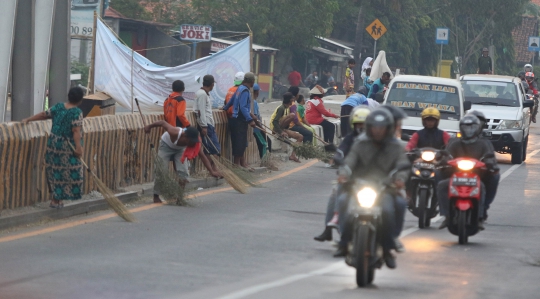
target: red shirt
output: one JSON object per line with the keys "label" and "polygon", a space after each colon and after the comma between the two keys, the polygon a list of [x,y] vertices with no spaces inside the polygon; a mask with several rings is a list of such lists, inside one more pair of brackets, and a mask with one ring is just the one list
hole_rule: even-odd
{"label": "red shirt", "polygon": [[325,109],[322,99],[316,97],[307,101],[306,105],[305,119],[311,124],[318,125],[322,123],[324,119],[323,116],[332,117],[337,118],[338,116],[332,113]]}
{"label": "red shirt", "polygon": [[[410,151],[416,148],[418,143],[419,137],[418,133],[415,132],[412,136],[405,148],[406,151]],[[445,131],[443,131],[443,141],[445,145],[448,145],[449,139],[452,137]]]}
{"label": "red shirt", "polygon": [[299,86],[302,79],[301,75],[300,73],[296,71],[292,71],[289,75],[288,78],[289,84],[292,86]]}

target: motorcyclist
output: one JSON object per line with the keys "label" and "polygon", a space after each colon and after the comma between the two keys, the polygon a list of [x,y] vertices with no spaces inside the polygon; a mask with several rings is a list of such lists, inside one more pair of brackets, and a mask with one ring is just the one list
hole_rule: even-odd
{"label": "motorcyclist", "polygon": [[[366,119],[370,112],[368,108],[359,106],[354,109],[351,114],[350,121],[351,132],[345,136],[339,147],[334,159],[335,165],[343,165],[344,158],[347,156],[356,138],[363,132]],[[314,237],[315,240],[320,242],[332,240],[332,227],[338,227],[339,211],[339,205],[337,202],[337,198],[342,194],[350,191],[350,184],[342,184],[338,183],[336,190],[331,195],[328,203],[325,221],[325,229],[321,235]],[[343,198],[348,200],[348,196]]]}
{"label": "motorcyclist", "polygon": [[533,72],[533,66],[530,64],[525,64],[524,67],[524,72]]}
{"label": "motorcyclist", "polygon": [[523,71],[522,71],[518,73],[517,77],[520,79],[525,92],[527,93],[529,88],[529,85],[526,79],[525,74],[527,74]]}
{"label": "motorcyclist", "polygon": [[433,107],[428,107],[422,111],[421,115],[422,121],[424,128],[414,133],[405,148],[407,151],[411,151],[417,148],[431,147],[437,149],[443,149],[448,143],[450,139],[450,135],[446,132],[437,128],[440,120],[440,113],[438,109]]}
{"label": "motorcyclist", "polygon": [[[368,115],[365,124],[365,133],[357,138],[339,171],[339,182],[352,182],[358,179],[376,182],[385,181],[392,170],[400,165],[409,164],[403,147],[394,135],[395,127],[393,117],[385,108],[377,108]],[[408,177],[409,170],[398,171],[393,178],[393,188],[380,195],[378,200],[382,211],[382,222],[378,240],[383,249],[384,259],[387,266],[392,269],[396,267],[395,259],[391,252],[396,247],[395,240],[401,232],[395,220],[403,216],[405,212],[405,201],[399,194],[399,190],[403,188]],[[352,231],[351,215],[347,211],[348,206],[340,205],[340,226],[342,233],[341,239],[336,255],[344,256],[347,252],[347,245],[351,239]],[[397,205],[394,201],[402,202]],[[396,206],[403,207],[396,210]],[[396,214],[402,214],[398,218]]]}
{"label": "motorcyclist", "polygon": [[538,88],[537,84],[534,78],[535,77],[533,72],[531,71],[532,72],[528,72],[524,75],[526,76],[526,80],[529,86],[529,91],[527,92],[533,94],[535,104],[531,111],[531,118],[532,122],[536,123],[536,115],[538,111],[539,100],[538,99],[539,95]]}
{"label": "motorcyclist", "polygon": [[[460,121],[460,128],[461,138],[452,139],[448,144],[447,151],[453,158],[466,157],[480,160],[489,154],[495,154],[490,141],[486,139],[480,138],[481,128],[481,121],[474,114],[466,114]],[[483,159],[489,171],[482,175],[482,186],[480,202],[478,213],[479,220],[479,229],[484,230],[483,222],[487,217],[487,213],[483,213],[485,212],[495,197],[499,179],[498,175],[499,169],[497,161],[494,157]],[[449,177],[439,183],[437,189],[437,196],[439,201],[440,213],[445,218],[439,227],[440,230],[448,226],[449,206],[449,200],[448,196],[449,184]],[[441,164],[445,164],[446,157],[443,157]],[[493,197],[488,200],[487,195]],[[447,173],[446,177],[451,176]],[[498,183],[494,184],[495,180]],[[487,190],[488,186],[491,189]]]}

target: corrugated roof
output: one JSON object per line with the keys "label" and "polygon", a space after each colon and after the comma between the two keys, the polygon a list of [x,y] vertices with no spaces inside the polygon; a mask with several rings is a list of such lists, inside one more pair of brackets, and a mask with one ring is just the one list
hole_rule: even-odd
{"label": "corrugated roof", "polygon": [[[515,50],[515,57],[516,63],[530,63],[533,57],[534,52],[528,52],[528,40],[530,36],[538,36],[538,19],[535,17],[523,16],[521,26],[517,27],[512,31],[512,35],[514,40]],[[540,2],[540,0],[537,1]]]}
{"label": "corrugated roof", "polygon": [[334,40],[327,38],[317,36],[316,38],[324,41],[334,45],[340,47],[344,49],[351,50],[353,50],[353,48],[349,47]]}

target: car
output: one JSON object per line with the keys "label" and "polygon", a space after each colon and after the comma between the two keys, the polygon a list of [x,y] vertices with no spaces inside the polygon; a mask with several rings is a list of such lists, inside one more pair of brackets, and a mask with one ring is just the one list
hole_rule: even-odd
{"label": "car", "polygon": [[426,107],[435,107],[441,112],[441,118],[439,124],[440,129],[449,132],[452,136],[456,136],[459,131],[459,122],[461,118],[471,107],[471,103],[464,100],[462,88],[461,84],[459,80],[436,77],[415,75],[400,75],[392,79],[386,92],[384,98],[384,103],[402,108],[407,113],[408,117],[402,121],[402,139],[405,140],[417,131],[423,129],[421,113]]}
{"label": "car", "polygon": [[489,139],[498,153],[507,154],[511,154],[511,160],[512,164],[520,164],[526,159],[526,155],[531,117],[529,108],[534,106],[534,102],[528,99],[519,78],[510,76],[486,75],[465,75],[460,78],[464,91],[465,100],[472,102],[472,110],[476,110],[482,112],[486,118],[486,123],[484,127],[484,137]]}

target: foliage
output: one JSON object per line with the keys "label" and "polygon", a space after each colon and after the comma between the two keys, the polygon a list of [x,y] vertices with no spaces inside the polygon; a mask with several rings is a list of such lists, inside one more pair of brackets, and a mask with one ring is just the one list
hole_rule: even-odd
{"label": "foliage", "polygon": [[115,0],[110,2],[110,6],[119,12],[126,17],[135,19],[148,20],[152,17],[150,15],[145,8],[141,5],[139,0]]}
{"label": "foliage", "polygon": [[71,63],[71,74],[81,74],[81,78],[82,79],[77,82],[83,86],[87,86],[88,85],[89,67],[89,66],[74,59]]}

